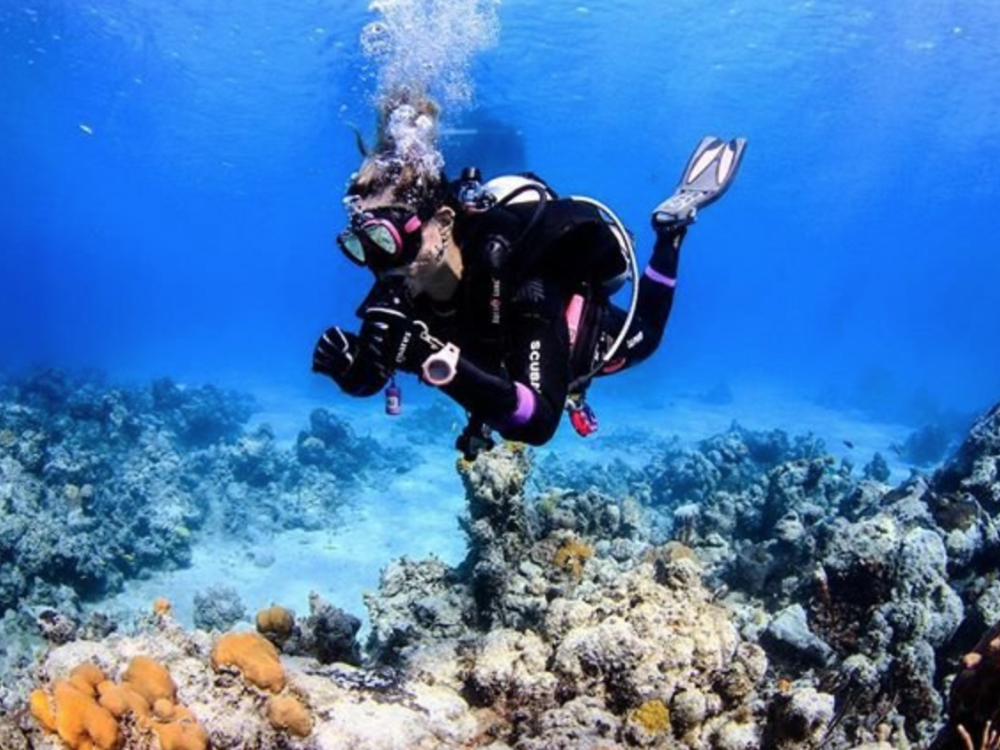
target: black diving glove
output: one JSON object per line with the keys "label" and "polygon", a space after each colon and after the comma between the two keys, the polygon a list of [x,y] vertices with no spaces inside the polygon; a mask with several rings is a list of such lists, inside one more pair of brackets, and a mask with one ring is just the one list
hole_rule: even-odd
{"label": "black diving glove", "polygon": [[360,333],[360,340],[368,356],[386,371],[398,370],[410,373],[421,373],[423,364],[430,356],[443,348],[443,343],[431,335],[427,326],[423,321],[412,318],[402,305],[394,304],[385,305],[375,304],[363,310],[363,322]]}
{"label": "black diving glove", "polygon": [[326,330],[316,343],[313,354],[312,371],[335,378],[343,375],[351,368],[354,363],[353,349],[356,338],[355,334],[347,333],[335,326]]}

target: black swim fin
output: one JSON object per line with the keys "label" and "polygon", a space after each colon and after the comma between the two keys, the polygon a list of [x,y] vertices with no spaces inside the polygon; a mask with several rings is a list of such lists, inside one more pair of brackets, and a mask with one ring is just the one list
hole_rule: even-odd
{"label": "black swim fin", "polygon": [[723,195],[733,181],[740,165],[747,143],[746,139],[738,138],[726,142],[714,136],[709,136],[702,139],[690,158],[683,172],[676,191],[654,209],[652,216],[654,227],[658,229],[685,226],[695,221],[698,209],[711,204]]}

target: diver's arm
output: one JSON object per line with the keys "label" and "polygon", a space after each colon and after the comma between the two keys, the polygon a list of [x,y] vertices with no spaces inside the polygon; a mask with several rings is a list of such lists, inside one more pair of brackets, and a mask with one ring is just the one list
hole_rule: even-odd
{"label": "diver's arm", "polygon": [[328,376],[347,394],[361,397],[373,395],[383,388],[389,380],[389,373],[369,356],[361,345],[358,336],[335,326],[327,330],[318,340],[314,350],[312,367],[313,371]]}
{"label": "diver's arm", "polygon": [[569,344],[559,291],[555,285],[532,279],[521,286],[508,311],[508,349],[505,359],[505,373],[489,373],[464,356],[459,356],[455,378],[441,389],[479,419],[498,431],[504,438],[536,445],[547,443],[557,429],[568,390],[569,372]]}

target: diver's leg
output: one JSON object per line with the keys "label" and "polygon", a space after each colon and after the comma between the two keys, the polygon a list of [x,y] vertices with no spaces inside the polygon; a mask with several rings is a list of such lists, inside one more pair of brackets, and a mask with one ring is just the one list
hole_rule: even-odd
{"label": "diver's leg", "polygon": [[[620,348],[599,374],[610,374],[631,366],[649,357],[659,346],[672,309],[679,266],[680,248],[686,233],[686,226],[659,230],[651,259],[640,279],[635,313]],[[603,318],[601,335],[602,345],[607,347],[617,338],[628,315],[618,307],[611,307]]]}

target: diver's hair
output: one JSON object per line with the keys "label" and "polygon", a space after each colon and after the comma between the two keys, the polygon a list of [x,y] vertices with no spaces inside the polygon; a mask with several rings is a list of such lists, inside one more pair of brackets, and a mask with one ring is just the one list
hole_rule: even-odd
{"label": "diver's hair", "polygon": [[372,153],[368,154],[358,170],[350,179],[347,195],[365,198],[388,192],[391,201],[414,207],[422,219],[426,220],[448,199],[448,183],[443,170],[443,159],[437,149],[437,128],[440,111],[436,103],[428,95],[415,95],[405,89],[384,98],[379,107],[379,122],[376,146]]}

